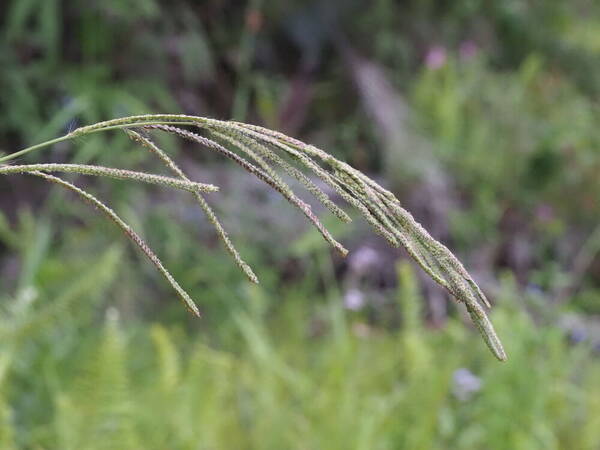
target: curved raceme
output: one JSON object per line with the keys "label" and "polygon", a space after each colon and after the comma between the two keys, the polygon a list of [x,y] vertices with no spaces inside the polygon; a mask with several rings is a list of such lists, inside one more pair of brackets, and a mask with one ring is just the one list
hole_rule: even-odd
{"label": "curved raceme", "polygon": [[[312,211],[311,206],[299,198],[282,178],[279,172],[294,178],[333,214],[343,222],[351,222],[350,216],[337,205],[304,172],[311,172],[362,215],[377,233],[384,237],[392,246],[405,248],[408,253],[435,281],[466,306],[468,312],[490,350],[501,361],[508,359],[483,306],[490,306],[484,294],[456,257],[442,244],[434,239],[402,206],[393,194],[362,173],[324,151],[278,132],[258,126],[186,115],[143,115],[116,119],[79,128],[64,136],[0,158],[0,174],[26,173],[40,177],[69,189],[95,206],[121,228],[124,232],[146,255],[176,291],[188,309],[195,315],[200,315],[198,308],[143,240],[110,208],[92,195],[78,187],[49,173],[62,172],[109,177],[161,185],[190,192],[209,219],[227,250],[250,281],[257,283],[258,279],[247,263],[242,258],[203,195],[219,188],[190,180],[171,158],[152,141],[149,135],[150,131],[169,133],[221,154],[277,191],[291,204],[301,211],[322,235],[325,240],[344,257],[348,252],[330,233]],[[2,165],[2,163],[52,144],[92,133],[116,129],[123,130],[136,142],[159,158],[172,174],[171,177],[111,168],[68,164]]]}

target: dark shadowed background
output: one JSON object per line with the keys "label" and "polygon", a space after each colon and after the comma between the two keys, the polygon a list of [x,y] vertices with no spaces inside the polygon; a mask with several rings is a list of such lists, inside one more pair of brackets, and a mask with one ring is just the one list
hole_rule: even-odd
{"label": "dark shadowed background", "polygon": [[[272,128],[326,149],[390,189],[426,228],[455,252],[493,302],[492,319],[510,357],[506,364],[494,360],[458,305],[400,251],[372,233],[360,218],[347,226],[314,205],[333,234],[352,251],[345,260],[334,254],[304,217],[264,184],[208,150],[171,139],[160,142],[195,179],[220,185],[221,192],[208,196],[234,241],[262,282],[251,286],[223,248],[207,219],[186,194],[116,181],[69,177],[107,201],[148,241],[205,313],[202,321],[190,317],[152,265],[106,220],[73,196],[30,176],[0,177],[0,449],[600,449],[600,163],[600,4],[591,0],[322,1],[144,0],[4,0],[0,5],[0,153],[7,154],[94,122],[133,114],[180,113],[243,121]],[[17,160],[90,163],[164,173],[161,166],[116,131],[63,143]]]}

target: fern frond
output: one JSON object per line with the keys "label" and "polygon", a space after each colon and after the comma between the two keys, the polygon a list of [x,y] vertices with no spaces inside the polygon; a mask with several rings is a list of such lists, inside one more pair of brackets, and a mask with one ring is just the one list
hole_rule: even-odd
{"label": "fern frond", "polygon": [[68,435],[74,448],[89,448],[106,450],[115,449],[143,449],[136,425],[135,405],[133,401],[135,389],[130,376],[127,363],[131,357],[127,337],[121,328],[117,310],[111,307],[107,312],[99,345],[90,350],[88,359],[82,367],[79,376],[66,388],[58,411],[59,419],[67,427],[71,425]]}

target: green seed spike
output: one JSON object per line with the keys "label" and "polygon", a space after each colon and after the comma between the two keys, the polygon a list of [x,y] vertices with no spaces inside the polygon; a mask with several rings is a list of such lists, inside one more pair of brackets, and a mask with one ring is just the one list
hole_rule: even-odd
{"label": "green seed spike", "polygon": [[482,308],[476,301],[470,301],[466,303],[467,310],[472,320],[479,330],[486,344],[495,357],[500,361],[505,361],[508,359],[501,342],[496,333],[492,324]]}
{"label": "green seed spike", "polygon": [[100,176],[123,180],[130,180],[153,184],[166,186],[187,191],[194,193],[203,192],[215,192],[219,190],[218,186],[193,182],[186,180],[180,180],[164,176],[132,171],[128,170],[110,168],[92,165],[66,164],[35,164],[33,165],[24,165],[0,166],[0,174],[21,174],[31,172],[52,172],[75,173],[83,175]]}
{"label": "green seed spike", "polygon": [[[228,135],[254,149],[263,157],[270,160],[282,168],[286,174],[300,182],[305,188],[338,218],[345,223],[350,223],[352,220],[344,210],[331,201],[327,194],[312,182],[306,175],[286,161],[267,146],[260,143],[248,137],[242,133],[231,131]],[[215,131],[211,132],[218,136],[224,136],[225,134]]]}
{"label": "green seed spike", "polygon": [[[336,181],[332,175],[327,172],[308,156],[282,142],[279,141],[269,136],[258,133],[251,130],[247,130],[243,128],[237,127],[236,130],[244,132],[250,136],[261,141],[274,146],[284,151],[294,158],[301,164],[311,171],[331,187],[348,203],[358,209],[361,213],[372,226],[376,232],[386,238],[391,245],[397,247],[398,243],[395,237],[384,228],[373,216],[361,201],[348,193],[345,188]],[[212,127],[213,121],[204,127],[208,128]],[[222,127],[221,122],[216,126]]]}
{"label": "green seed spike", "polygon": [[[227,233],[221,224],[213,210],[199,192],[193,192],[194,196],[210,222],[216,230],[217,234],[236,263],[251,282],[257,284],[260,282],[252,269],[241,257],[238,251],[229,238]],[[139,143],[157,156],[165,165],[172,172],[183,180],[190,181],[183,171],[179,168],[173,160],[153,142],[149,139],[131,130],[126,130],[129,136],[135,141]]]}
{"label": "green seed spike", "polygon": [[248,147],[230,136],[219,133],[218,134],[223,140],[235,146],[255,160],[261,167],[282,189],[282,194],[293,204],[302,210],[302,211],[314,224],[324,237],[326,241],[339,251],[345,257],[348,252],[344,247],[335,240],[312,212],[311,207],[296,196],[291,189],[265,161]]}
{"label": "green seed spike", "polygon": [[[277,138],[299,149],[310,150],[310,154],[319,157],[330,165],[340,180],[340,184],[352,192],[353,197],[362,199],[375,214],[378,227],[389,228],[390,226],[385,214],[377,204],[392,204],[395,215],[403,226],[394,234],[409,252],[434,280],[444,287],[459,300],[466,303],[472,318],[478,318],[476,324],[489,348],[501,360],[505,360],[506,356],[501,346],[500,342],[483,309],[472,305],[477,303],[472,298],[479,298],[485,305],[489,307],[488,301],[476,284],[449,250],[430,236],[412,217],[407,211],[400,207],[399,203],[391,193],[382,188],[375,182],[344,163],[337,160],[323,151],[286,137],[276,132],[271,132],[252,126],[241,126],[257,134],[265,133],[262,138],[268,141]],[[376,192],[367,194],[370,189]],[[478,311],[475,315],[471,311]]]}
{"label": "green seed spike", "polygon": [[206,138],[185,130],[170,126],[154,125],[147,127],[158,129],[172,133],[215,150],[231,159],[247,171],[266,183],[281,194],[291,203],[303,212],[303,213],[313,224],[322,235],[326,241],[336,249],[342,256],[346,256],[348,252],[341,244],[334,239],[312,211],[310,206],[297,197],[283,184],[277,179],[272,178],[268,173],[261,169],[215,142]]}
{"label": "green seed spike", "polygon": [[90,193],[60,178],[40,172],[28,172],[32,175],[38,176],[72,191],[79,195],[82,199],[96,207],[121,229],[130,240],[137,245],[165,278],[177,293],[189,311],[196,316],[200,318],[201,314],[197,306],[188,294],[178,283],[164,266],[158,257],[138,234],[134,231],[109,207]]}

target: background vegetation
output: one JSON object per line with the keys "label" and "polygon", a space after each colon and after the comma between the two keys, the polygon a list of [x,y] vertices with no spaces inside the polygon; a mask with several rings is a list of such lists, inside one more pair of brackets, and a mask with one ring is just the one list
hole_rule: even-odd
{"label": "background vegetation", "polygon": [[[303,1],[9,0],[0,5],[0,152],[8,153],[96,121],[137,113],[178,112],[262,124],[319,145],[390,187],[425,227],[454,250],[495,303],[492,317],[510,358],[501,365],[489,353],[458,307],[398,250],[390,249],[359,221],[344,227],[325,215],[325,222],[352,252],[346,261],[331,253],[320,237],[282,199],[239,170],[216,157],[171,141],[162,142],[197,179],[224,187],[210,198],[246,259],[255,267],[262,284],[252,287],[226,254],[205,218],[181,195],[117,182],[77,180],[107,200],[152,244],[167,266],[204,309],[204,320],[190,318],[169,288],[137,251],[88,206],[29,177],[2,177],[0,187],[0,449],[192,448],[407,449],[453,448],[484,449],[600,449],[600,211],[600,144],[598,99],[600,95],[600,6],[591,0],[560,1]],[[55,147],[30,159],[147,168],[154,163],[122,134],[113,133]]]}

